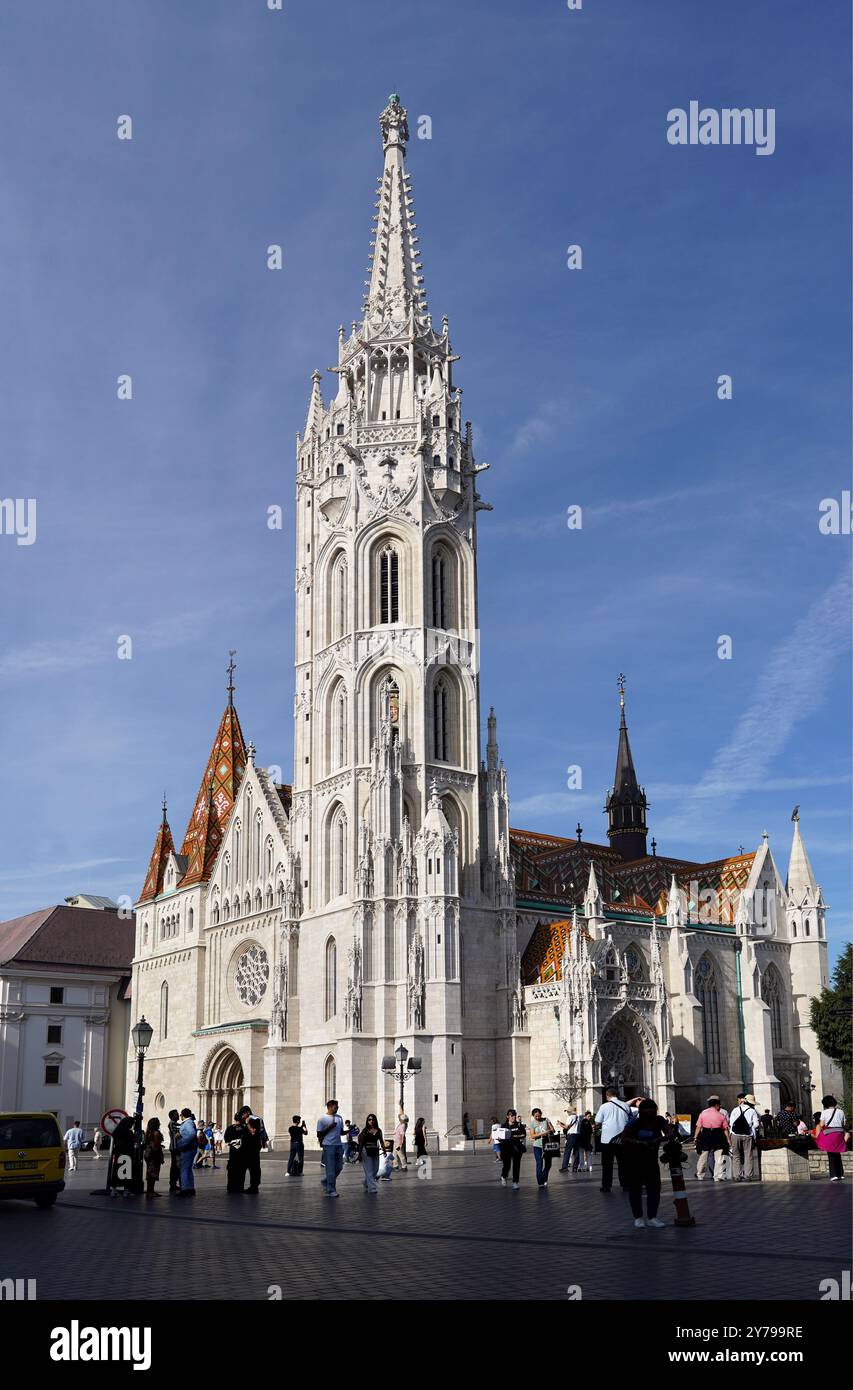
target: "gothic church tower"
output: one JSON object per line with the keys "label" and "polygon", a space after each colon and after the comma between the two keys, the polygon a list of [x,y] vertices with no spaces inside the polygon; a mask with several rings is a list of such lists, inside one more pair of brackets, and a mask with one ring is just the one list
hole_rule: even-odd
{"label": "gothic church tower", "polygon": [[374,1108],[386,1124],[396,1112],[395,1088],[381,1073],[381,1060],[402,1041],[423,1066],[406,1090],[406,1108],[443,1134],[460,1126],[463,1111],[489,1119],[498,1094],[511,1095],[513,996],[518,997],[518,958],[509,850],[507,785],[490,716],[486,764],[480,764],[476,534],[479,499],[470,423],[464,423],[447,318],[436,329],[427,308],[406,158],[407,114],[394,93],[380,118],[385,167],[378,183],[370,269],[361,322],[339,331],[335,391],[325,403],[320,372],[314,372],[304,435],[297,437],[295,729],[291,844],[301,857],[303,911],[298,927],[298,1038],[270,1040],[266,1102],[312,1114],[332,1092],[356,1116]]}

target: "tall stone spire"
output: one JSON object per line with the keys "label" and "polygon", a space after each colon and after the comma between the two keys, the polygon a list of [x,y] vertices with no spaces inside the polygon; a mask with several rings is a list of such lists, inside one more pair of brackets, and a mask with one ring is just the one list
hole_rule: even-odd
{"label": "tall stone spire", "polygon": [[620,696],[620,729],[614,783],[605,807],[608,817],[608,837],[613,848],[627,861],[643,857],[647,854],[646,839],[647,835],[646,812],[648,803],[644,791],[637,781],[628,735],[625,713],[624,677],[620,674],[618,681]]}
{"label": "tall stone spire", "polygon": [[789,895],[798,899],[806,898],[810,893],[817,900],[818,886],[800,833],[798,807],[792,816],[794,827],[786,884]]}
{"label": "tall stone spire", "polygon": [[412,314],[422,320],[426,315],[427,309],[419,256],[410,179],[405,168],[405,152],[409,137],[407,113],[396,93],[392,93],[379,119],[385,159],[383,173],[378,183],[374,236],[371,246],[370,277],[364,302],[365,318],[376,323],[391,318],[403,322]]}

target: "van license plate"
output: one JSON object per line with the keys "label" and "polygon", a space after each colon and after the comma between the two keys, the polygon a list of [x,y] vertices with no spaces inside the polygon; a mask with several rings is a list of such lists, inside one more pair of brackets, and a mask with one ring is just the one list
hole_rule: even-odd
{"label": "van license plate", "polygon": [[19,1161],[17,1162],[4,1162],[4,1170],[33,1170],[37,1168],[37,1161]]}

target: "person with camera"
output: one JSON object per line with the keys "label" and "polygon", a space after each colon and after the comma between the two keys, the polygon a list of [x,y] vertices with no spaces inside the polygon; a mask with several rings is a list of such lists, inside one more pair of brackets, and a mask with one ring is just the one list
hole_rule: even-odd
{"label": "person with camera", "polygon": [[308,1132],[306,1123],[300,1115],[294,1115],[289,1129],[290,1149],[287,1167],[287,1177],[302,1176],[304,1163],[304,1138]]}
{"label": "person with camera", "polygon": [[519,1190],[520,1165],[522,1156],[526,1149],[526,1127],[520,1120],[516,1109],[509,1109],[506,1113],[504,1125],[499,1127],[498,1134],[502,1164],[500,1180],[503,1186],[507,1186],[507,1178],[512,1171],[512,1189]]}
{"label": "person with camera", "polygon": [[254,1114],[248,1106],[243,1106],[240,1113],[244,1131],[242,1142],[242,1150],[245,1156],[246,1168],[249,1179],[248,1194],[257,1195],[261,1179],[261,1169],[260,1154],[267,1137],[262,1119]]}
{"label": "person with camera", "polygon": [[228,1149],[228,1156],[226,1168],[227,1183],[226,1190],[228,1194],[243,1193],[247,1168],[246,1156],[243,1150],[243,1141],[245,1133],[245,1127],[242,1120],[242,1112],[237,1112],[234,1116],[233,1123],[226,1128],[224,1135],[224,1141]]}
{"label": "person with camera", "polygon": [[[659,1115],[656,1103],[650,1099],[642,1099],[636,1109],[636,1118],[632,1118],[620,1133],[620,1146],[621,1151],[620,1174],[627,1191],[636,1228],[653,1227],[662,1228],[666,1224],[657,1217],[661,1193],[661,1178],[659,1151],[661,1144],[672,1136],[673,1128]],[[647,1220],[643,1214],[643,1190],[646,1194]]]}

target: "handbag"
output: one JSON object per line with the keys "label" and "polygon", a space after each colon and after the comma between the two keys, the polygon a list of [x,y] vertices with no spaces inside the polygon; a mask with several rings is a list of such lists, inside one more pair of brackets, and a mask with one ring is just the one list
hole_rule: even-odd
{"label": "handbag", "polygon": [[559,1155],[560,1151],[560,1141],[558,1133],[549,1133],[544,1137],[542,1147],[543,1154]]}
{"label": "handbag", "polygon": [[505,1126],[502,1126],[497,1129],[496,1134],[498,1141],[503,1142],[507,1142],[512,1139],[512,1133],[511,1129]]}

